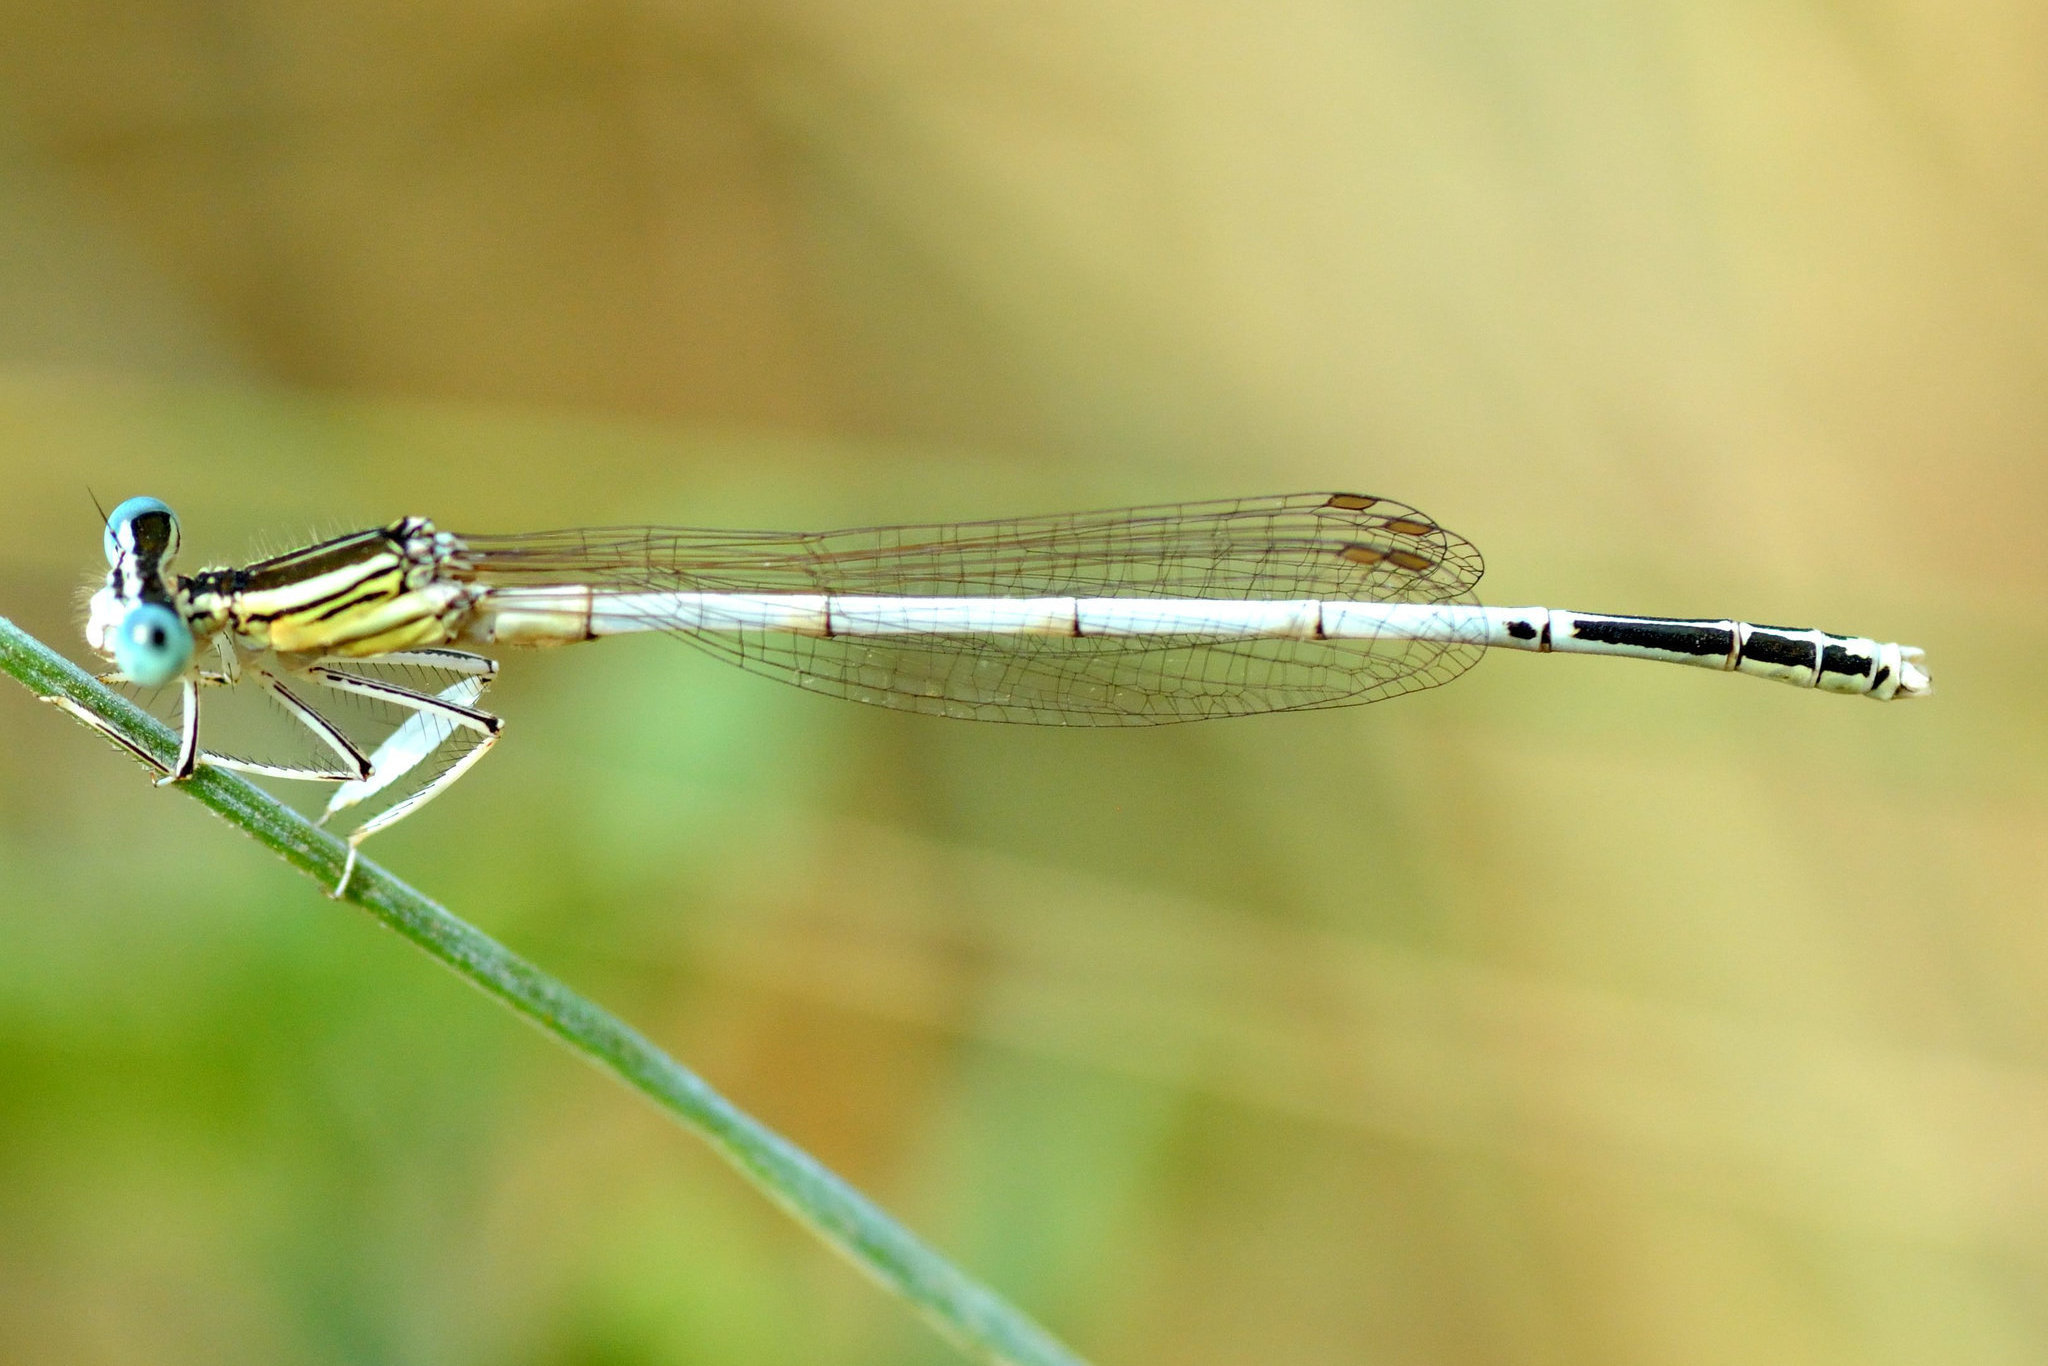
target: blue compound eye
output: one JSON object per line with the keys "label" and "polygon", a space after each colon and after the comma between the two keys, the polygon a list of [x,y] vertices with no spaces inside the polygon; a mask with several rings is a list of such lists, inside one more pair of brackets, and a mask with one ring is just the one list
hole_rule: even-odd
{"label": "blue compound eye", "polygon": [[113,655],[118,668],[129,680],[143,687],[161,687],[180,676],[193,658],[194,636],[177,612],[161,604],[143,603],[128,611],[113,636]]}
{"label": "blue compound eye", "polygon": [[119,504],[109,516],[103,539],[105,553],[110,566],[116,563],[124,549],[131,549],[143,558],[161,563],[169,561],[177,552],[180,537],[176,516],[168,505],[154,497],[134,497]]}

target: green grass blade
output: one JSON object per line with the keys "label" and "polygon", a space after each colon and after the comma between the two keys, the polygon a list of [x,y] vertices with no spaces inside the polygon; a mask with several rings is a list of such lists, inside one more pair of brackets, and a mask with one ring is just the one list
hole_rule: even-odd
{"label": "green grass blade", "polygon": [[[369,860],[359,860],[346,896],[468,981],[628,1083],[710,1144],[774,1201],[886,1289],[906,1300],[943,1335],[976,1359],[1025,1366],[1083,1366],[1081,1359],[1005,1300],[936,1253],[856,1190],[793,1144],[754,1120],[636,1031]],[[45,699],[90,713],[134,752],[169,767],[176,755],[176,738],[160,722],[0,616],[0,667]],[[234,773],[206,766],[180,788],[329,889],[340,880],[346,845]]]}

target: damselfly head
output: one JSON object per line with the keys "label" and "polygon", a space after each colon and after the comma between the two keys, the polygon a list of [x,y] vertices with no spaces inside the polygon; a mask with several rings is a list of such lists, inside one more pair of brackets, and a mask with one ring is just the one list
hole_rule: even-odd
{"label": "damselfly head", "polygon": [[165,502],[140,496],[120,503],[109,516],[102,540],[109,567],[106,584],[91,596],[85,632],[88,644],[99,653],[114,659],[121,672],[138,685],[156,687],[172,681],[187,669],[194,651],[193,634],[177,608],[166,577],[167,568],[180,547],[178,519]]}

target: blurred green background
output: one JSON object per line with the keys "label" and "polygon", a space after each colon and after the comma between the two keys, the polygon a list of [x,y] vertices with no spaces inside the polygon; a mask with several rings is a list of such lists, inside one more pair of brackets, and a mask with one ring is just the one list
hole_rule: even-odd
{"label": "blurred green background", "polygon": [[[1486,600],[1809,624],[1926,645],[1941,695],[1895,708],[1614,661],[1513,656],[1397,705],[1127,734],[933,722],[803,695],[652,638],[511,658],[495,693],[509,742],[373,855],[634,1021],[1103,1363],[2037,1363],[2048,1358],[2048,536],[2048,33],[2037,5],[1093,4],[92,1],[3,7],[0,70],[0,611],[82,657],[77,602],[102,559],[93,504],[150,492],[180,509],[190,569],[412,512],[478,532],[628,521],[800,528],[1353,487],[1414,502],[1486,550]],[[0,1359],[89,1363],[939,1363],[951,1353],[647,1108],[8,683],[0,688]]]}

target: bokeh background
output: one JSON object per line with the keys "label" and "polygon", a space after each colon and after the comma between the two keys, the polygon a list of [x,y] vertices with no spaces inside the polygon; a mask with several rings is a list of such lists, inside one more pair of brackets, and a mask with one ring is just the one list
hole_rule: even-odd
{"label": "bokeh background", "polygon": [[[2018,1364],[2048,1360],[2048,650],[2048,27],[2037,4],[946,3],[9,0],[0,30],[0,610],[81,657],[76,604],[101,558],[94,505],[147,491],[181,510],[190,568],[417,511],[472,531],[636,521],[801,528],[1349,487],[1411,500],[1487,551],[1487,600],[1810,624],[1928,646],[1941,696],[1895,708],[1626,662],[1506,656],[1447,689],[1368,709],[1113,734],[950,724],[817,699],[652,638],[512,658],[496,692],[509,740],[452,794],[372,847],[378,858],[634,1021],[1103,1363]],[[0,687],[0,1358],[85,1363],[943,1363],[952,1353],[649,1109],[9,684]]]}

